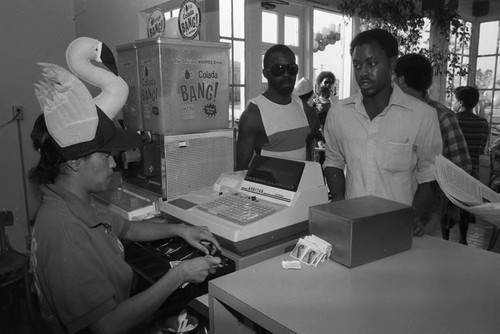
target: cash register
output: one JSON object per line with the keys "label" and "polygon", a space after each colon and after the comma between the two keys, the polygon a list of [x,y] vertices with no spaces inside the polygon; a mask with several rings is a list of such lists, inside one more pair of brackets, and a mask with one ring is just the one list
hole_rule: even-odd
{"label": "cash register", "polygon": [[193,225],[209,227],[210,231],[216,235],[223,248],[239,254],[257,248],[265,247],[265,245],[300,237],[308,233],[309,206],[328,203],[328,193],[321,167],[317,162],[292,160],[256,155],[252,161],[248,170],[223,173],[212,187],[200,189],[160,203],[160,211]]}

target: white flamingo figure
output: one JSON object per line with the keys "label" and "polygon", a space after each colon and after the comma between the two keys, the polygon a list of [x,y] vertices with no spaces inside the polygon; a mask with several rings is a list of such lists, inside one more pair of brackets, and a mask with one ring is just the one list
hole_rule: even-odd
{"label": "white flamingo figure", "polygon": [[[93,65],[91,61],[102,62],[103,54],[112,55],[108,47],[96,39],[85,37],[80,37],[73,41],[66,50],[66,57],[68,66],[74,74],[59,65],[47,63],[38,63],[42,67],[44,80],[35,85],[35,93],[44,113],[48,130],[51,135],[62,148],[78,143],[92,140],[95,136],[98,123],[96,105],[112,120],[124,105],[128,95],[128,86],[122,78],[103,68]],[[93,99],[87,88],[76,76],[101,89],[101,93]]]}
{"label": "white flamingo figure", "polygon": [[104,62],[104,55],[113,55],[107,46],[101,42],[95,39],[87,37],[81,37],[74,40],[68,47],[66,51],[66,58],[68,66],[73,73],[80,78],[93,85],[99,87],[102,91],[94,100],[95,104],[112,120],[121,109],[125,103],[128,96],[128,86],[122,78],[111,72],[102,68],[93,65],[90,61]]}

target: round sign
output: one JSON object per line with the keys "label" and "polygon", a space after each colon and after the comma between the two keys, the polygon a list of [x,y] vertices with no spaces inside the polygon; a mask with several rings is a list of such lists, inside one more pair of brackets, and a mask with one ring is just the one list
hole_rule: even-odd
{"label": "round sign", "polygon": [[148,38],[151,38],[163,36],[165,29],[165,16],[162,10],[158,8],[157,8],[152,11],[148,20],[147,29],[147,34]]}
{"label": "round sign", "polygon": [[193,39],[199,34],[201,25],[201,11],[196,1],[185,0],[180,8],[178,25],[179,23],[179,30],[183,38],[188,39]]}

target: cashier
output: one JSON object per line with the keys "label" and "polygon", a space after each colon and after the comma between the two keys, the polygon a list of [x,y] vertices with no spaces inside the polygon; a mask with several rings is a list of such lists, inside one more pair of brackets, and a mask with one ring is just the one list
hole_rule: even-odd
{"label": "cashier", "polygon": [[[186,282],[202,283],[220,262],[220,258],[208,256],[184,261],[172,269],[146,290],[131,296],[133,272],[124,259],[124,249],[120,239],[143,241],[179,236],[204,253],[209,252],[200,242],[204,240],[211,242],[219,249],[219,244],[207,228],[165,223],[143,222],[131,222],[97,209],[91,202],[91,194],[106,190],[109,186],[115,162],[110,152],[135,148],[141,144],[141,139],[136,133],[116,128],[112,120],[125,101],[127,93],[119,92],[123,86],[119,77],[101,68],[90,82],[102,88],[103,92],[98,99],[93,99],[83,84],[72,73],[57,65],[43,63],[45,80],[37,85],[36,94],[43,111],[36,121],[31,136],[35,148],[40,154],[39,162],[30,172],[30,180],[40,187],[41,203],[32,232],[31,263],[42,316],[53,333],[97,332],[102,333],[128,331],[152,315],[165,301],[169,295]],[[89,43],[91,49],[100,42],[90,39],[84,43]],[[91,68],[82,72],[89,75],[95,70]]]}

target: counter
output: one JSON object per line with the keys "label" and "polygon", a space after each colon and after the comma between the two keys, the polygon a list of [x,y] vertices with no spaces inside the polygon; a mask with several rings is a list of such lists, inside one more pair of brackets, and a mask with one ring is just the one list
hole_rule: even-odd
{"label": "counter", "polygon": [[413,239],[413,246],[410,250],[350,269],[332,261],[320,263],[318,267],[308,267],[302,264],[302,270],[282,270],[281,261],[290,257],[281,255],[216,279],[209,282],[209,306],[211,333],[252,333],[256,327],[261,327],[273,333],[436,333],[498,333],[500,329],[500,255],[490,252],[428,236]]}

